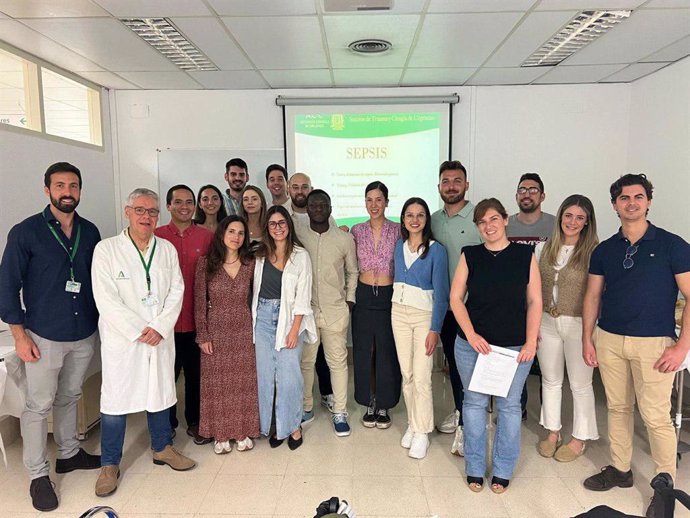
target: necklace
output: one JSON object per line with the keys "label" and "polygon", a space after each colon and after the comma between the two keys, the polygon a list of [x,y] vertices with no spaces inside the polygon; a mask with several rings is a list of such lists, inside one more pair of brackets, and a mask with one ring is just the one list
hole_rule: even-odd
{"label": "necklace", "polygon": [[239,260],[239,257],[234,260],[232,261],[227,262],[229,261],[224,261],[224,264],[231,265],[235,263]]}
{"label": "necklace", "polygon": [[509,242],[509,245],[508,245],[502,249],[497,251],[494,251],[487,248],[485,244],[485,249],[494,257],[498,256],[500,254],[505,250],[507,249],[510,244]]}

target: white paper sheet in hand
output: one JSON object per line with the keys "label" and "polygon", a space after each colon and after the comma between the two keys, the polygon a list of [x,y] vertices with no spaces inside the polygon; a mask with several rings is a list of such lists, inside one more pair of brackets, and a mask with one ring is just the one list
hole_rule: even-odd
{"label": "white paper sheet in hand", "polygon": [[468,389],[472,391],[502,397],[506,397],[508,393],[518,366],[517,358],[518,352],[506,348],[490,345],[492,351],[488,354],[479,354]]}

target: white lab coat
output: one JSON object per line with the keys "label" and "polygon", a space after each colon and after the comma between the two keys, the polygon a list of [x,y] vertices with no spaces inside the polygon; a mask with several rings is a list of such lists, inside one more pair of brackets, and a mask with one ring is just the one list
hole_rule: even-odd
{"label": "white lab coat", "polygon": [[[157,243],[150,271],[152,293],[158,298],[158,304],[146,307],[142,301],[147,294],[146,274],[137,251],[126,230],[116,236],[102,241],[95,248],[92,266],[93,295],[100,314],[99,327],[101,342],[102,369],[101,412],[111,415],[121,415],[143,411],[156,412],[170,407],[177,402],[174,375],[175,350],[174,341],[174,326],[181,310],[184,287],[176,250],[168,240],[151,237],[144,259],[148,262],[155,238]],[[136,340],[148,325],[164,337],[157,346],[151,346]]]}

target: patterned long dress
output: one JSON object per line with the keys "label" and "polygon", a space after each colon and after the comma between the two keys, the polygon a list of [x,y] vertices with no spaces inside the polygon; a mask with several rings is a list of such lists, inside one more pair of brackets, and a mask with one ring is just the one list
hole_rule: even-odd
{"label": "patterned long dress", "polygon": [[213,355],[201,354],[201,393],[200,434],[205,437],[214,437],[217,441],[236,440],[259,436],[258,388],[257,383],[255,350],[253,343],[252,320],[250,305],[254,266],[254,260],[242,265],[234,279],[222,268],[211,277],[207,278],[205,256],[197,262],[195,281],[195,317],[198,343],[212,342]]}

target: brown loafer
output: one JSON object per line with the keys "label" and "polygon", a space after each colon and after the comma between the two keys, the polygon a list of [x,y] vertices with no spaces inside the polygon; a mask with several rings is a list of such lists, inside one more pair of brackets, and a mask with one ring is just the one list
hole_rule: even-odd
{"label": "brown loafer", "polygon": [[538,443],[537,448],[539,454],[544,457],[549,458],[554,457],[555,453],[562,443],[562,441],[559,434],[559,436],[556,442],[549,441],[548,437]]}
{"label": "brown loafer", "polygon": [[560,462],[571,462],[575,460],[584,454],[586,447],[586,443],[583,442],[581,450],[579,452],[575,452],[568,444],[564,444],[557,449],[554,455],[554,459]]}
{"label": "brown loafer", "polygon": [[120,475],[119,465],[109,465],[102,467],[95,486],[95,494],[99,497],[105,497],[111,495],[117,490],[118,484],[118,479]]}
{"label": "brown loafer", "polygon": [[168,445],[160,452],[153,452],[153,463],[157,465],[167,465],[176,471],[185,471],[190,470],[196,467],[196,462],[180,453],[172,445]]}

